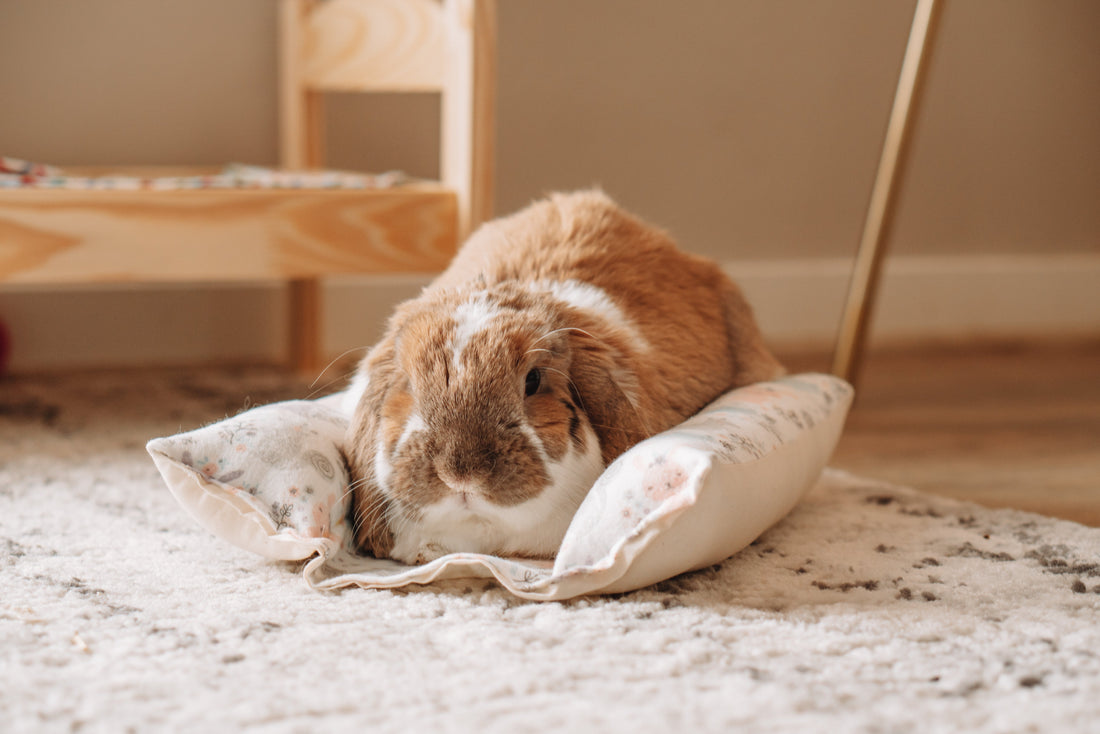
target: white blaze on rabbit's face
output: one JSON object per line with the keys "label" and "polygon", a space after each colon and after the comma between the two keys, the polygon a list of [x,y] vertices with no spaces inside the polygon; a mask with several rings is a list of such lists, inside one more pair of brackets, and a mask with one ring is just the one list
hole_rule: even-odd
{"label": "white blaze on rabbit's face", "polygon": [[479,294],[460,304],[453,315],[455,327],[452,340],[449,346],[451,357],[452,368],[456,374],[461,373],[464,363],[464,352],[476,335],[484,332],[491,327],[492,321],[501,315],[501,311],[491,302],[486,294]]}

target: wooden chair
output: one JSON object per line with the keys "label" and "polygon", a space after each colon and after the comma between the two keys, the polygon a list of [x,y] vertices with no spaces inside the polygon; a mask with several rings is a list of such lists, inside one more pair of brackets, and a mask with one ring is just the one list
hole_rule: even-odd
{"label": "wooden chair", "polygon": [[[290,361],[302,370],[313,371],[323,362],[320,344],[320,278],[333,274],[434,272],[443,269],[466,234],[491,213],[496,0],[280,0],[280,139],[282,164],[293,171],[323,166],[323,94],[330,91],[439,92],[442,96],[440,182],[419,182],[388,188],[318,188],[74,189],[35,187],[0,189],[0,284],[207,281],[279,279],[290,282]],[[70,175],[126,175],[144,178],[211,173],[203,170],[102,168],[65,171]]]}

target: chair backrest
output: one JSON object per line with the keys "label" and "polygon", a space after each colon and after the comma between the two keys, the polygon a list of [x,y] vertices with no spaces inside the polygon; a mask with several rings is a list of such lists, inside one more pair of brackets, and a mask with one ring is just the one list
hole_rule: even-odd
{"label": "chair backrest", "polygon": [[282,165],[294,169],[323,167],[323,93],[329,91],[438,92],[442,94],[440,164],[442,183],[457,192],[459,217],[458,230],[460,239],[492,214],[496,18],[494,0],[280,0],[280,129]]}

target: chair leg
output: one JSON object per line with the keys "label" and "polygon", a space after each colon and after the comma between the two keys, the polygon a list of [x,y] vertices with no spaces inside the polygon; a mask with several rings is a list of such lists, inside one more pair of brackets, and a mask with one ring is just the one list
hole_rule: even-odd
{"label": "chair leg", "polygon": [[288,285],[289,327],[289,348],[288,363],[304,375],[313,376],[322,368],[321,323],[323,311],[321,301],[321,281],[316,278],[291,279]]}
{"label": "chair leg", "polygon": [[851,279],[834,353],[832,373],[855,384],[858,379],[869,325],[896,200],[895,192],[911,127],[910,122],[919,99],[919,83],[929,55],[938,9],[936,0],[918,0],[912,23],[883,147]]}

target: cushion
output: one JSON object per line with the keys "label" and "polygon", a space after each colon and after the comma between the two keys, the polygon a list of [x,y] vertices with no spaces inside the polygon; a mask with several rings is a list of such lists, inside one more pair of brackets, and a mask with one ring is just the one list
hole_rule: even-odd
{"label": "cushion", "polygon": [[418,567],[356,554],[349,524],[348,472],[339,449],[348,421],[345,395],[339,394],[313,401],[288,401],[260,407],[198,430],[150,441],[147,448],[173,495],[198,522],[226,541],[272,559],[305,560],[304,578],[316,590],[352,586],[390,588],[451,578],[492,577],[519,597],[544,600],[563,599],[585,594],[628,591],[719,562],[738,552],[790,511],[819,476],[839,438],[854,391],[846,382],[826,374],[802,374],[732,390],[677,427],[642,442],[619,457],[599,478],[576,513],[554,560],[544,561],[455,552]]}

